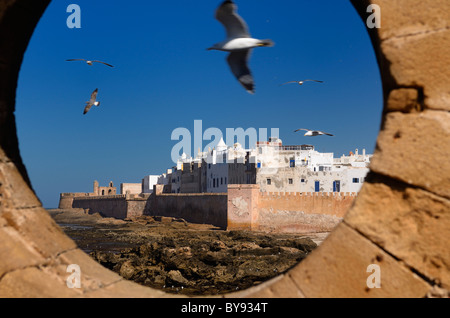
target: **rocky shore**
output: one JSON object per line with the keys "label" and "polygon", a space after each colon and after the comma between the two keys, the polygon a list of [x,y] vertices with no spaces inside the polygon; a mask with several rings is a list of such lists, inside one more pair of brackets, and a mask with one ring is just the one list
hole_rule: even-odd
{"label": "rocky shore", "polygon": [[223,231],[210,225],[189,223],[182,219],[144,216],[133,219],[120,220],[109,218],[104,218],[98,214],[87,214],[82,209],[60,210],[49,210],[50,214],[68,236],[72,238],[80,248],[90,255],[96,261],[127,279],[143,285],[163,290],[170,293],[178,293],[190,295],[215,295],[245,289],[274,277],[288,270],[306,257],[325,236],[316,234],[309,237],[304,235],[255,233],[247,231]]}

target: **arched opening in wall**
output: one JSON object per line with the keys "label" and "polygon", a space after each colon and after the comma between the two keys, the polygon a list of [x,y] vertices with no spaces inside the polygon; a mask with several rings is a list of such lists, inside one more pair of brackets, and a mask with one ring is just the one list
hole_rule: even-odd
{"label": "arched opening in wall", "polygon": [[[69,29],[63,18],[69,17],[64,4],[51,3],[34,34],[25,57],[19,83],[16,114],[21,151],[35,190],[46,209],[57,208],[59,192],[88,192],[87,186],[95,178],[116,180],[133,179],[138,184],[147,171],[159,176],[174,164],[168,156],[175,143],[170,137],[175,128],[184,127],[191,131],[192,145],[211,126],[217,127],[225,136],[227,128],[277,128],[284,147],[280,149],[280,162],[294,154],[295,166],[273,166],[263,160],[254,181],[261,187],[263,182],[273,188],[259,189],[263,193],[344,193],[335,200],[341,200],[355,190],[353,180],[364,178],[348,172],[351,166],[359,173],[367,168],[365,159],[357,157],[365,148],[368,155],[373,151],[380,118],[382,99],[381,85],[375,57],[367,33],[351,4],[300,4],[295,1],[285,1],[275,9],[263,4],[257,12],[252,9],[257,3],[239,3],[239,12],[246,20],[254,36],[273,38],[275,47],[254,49],[250,63],[256,82],[256,94],[252,96],[246,93],[229,72],[223,54],[204,51],[207,46],[219,41],[224,35],[221,25],[212,18],[217,5],[209,2],[198,11],[195,21],[184,14],[191,9],[181,2],[174,13],[172,4],[158,4],[159,9],[145,10],[125,9],[118,4],[81,4],[82,29]],[[147,250],[131,251],[122,258],[114,259],[118,249],[130,247],[128,242],[118,241],[107,262],[117,261],[112,269],[126,278],[146,285],[160,287],[169,292],[181,292],[189,286],[191,278],[182,261],[198,250],[206,250],[196,267],[199,272],[204,265],[213,267],[216,274],[232,267],[232,272],[214,276],[216,287],[228,275],[240,278],[243,263],[224,263],[228,256],[237,252],[226,245],[226,239],[235,240],[242,238],[244,232],[230,231],[221,236],[215,231],[208,235],[209,243],[195,248],[179,245],[173,239],[158,261],[168,261],[166,273],[158,272],[152,264],[131,265],[142,255],[149,257],[157,245],[148,245]],[[326,218],[327,212],[310,214],[293,231],[280,220],[270,216],[266,223],[259,223],[257,230],[267,233],[275,222],[280,224],[280,236],[269,239],[266,233],[260,243],[255,243],[256,233],[250,233],[248,237],[255,245],[240,244],[237,254],[270,259],[278,253],[293,262],[288,267],[279,267],[283,259],[269,266],[253,261],[248,267],[249,287],[289,269],[314,249],[314,245],[293,237],[301,233],[319,244],[322,238],[314,233],[322,232],[329,233],[346,212],[342,209],[338,218]],[[178,231],[183,224],[178,217],[170,219],[141,219],[150,229],[155,222],[170,222],[171,230]],[[83,115],[84,103],[96,87],[101,104]],[[293,130],[307,128],[331,132],[334,136],[307,137]],[[78,57],[100,59],[115,65],[113,69],[101,64],[87,65],[79,61],[65,61]],[[111,127],[115,127],[108,140],[100,142],[91,137]],[[303,86],[293,83],[281,85],[292,80],[302,80],[312,77],[324,83],[306,82]],[[168,40],[178,34],[181,24],[185,34],[197,34],[186,38],[175,36],[177,41]],[[194,120],[202,119],[201,135],[195,135]],[[263,206],[268,196],[261,196],[261,216],[271,207]],[[301,211],[289,207],[287,217],[296,217]],[[313,144],[314,152],[300,148],[305,144]],[[218,292],[217,288],[205,288],[205,294]],[[271,275],[260,275],[263,270],[271,270]],[[145,268],[149,276],[143,276],[139,269]],[[234,176],[235,180],[246,180],[245,176]],[[335,26],[336,16],[341,18],[339,25]],[[328,227],[311,226],[319,223]],[[242,145],[248,149],[253,145]]]}

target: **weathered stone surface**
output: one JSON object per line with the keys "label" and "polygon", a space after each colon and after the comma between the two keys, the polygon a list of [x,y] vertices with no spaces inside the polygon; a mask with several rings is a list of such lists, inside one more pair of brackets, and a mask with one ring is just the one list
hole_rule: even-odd
{"label": "weathered stone surface", "polygon": [[24,181],[20,173],[15,167],[12,162],[0,162],[0,207],[7,205],[16,208],[20,208],[41,206],[41,204],[33,192]]}
{"label": "weathered stone surface", "polygon": [[42,256],[29,246],[28,242],[21,237],[21,234],[14,229],[8,226],[2,226],[0,229],[0,240],[1,244],[0,253],[0,283],[3,275],[8,272],[20,268],[24,268],[28,266],[33,266],[44,262],[44,258]]}
{"label": "weathered stone surface", "polygon": [[396,187],[390,187],[380,182],[365,184],[360,197],[356,202],[354,208],[347,214],[345,221],[389,252],[430,279],[443,284],[448,288],[450,284],[450,244],[448,244],[448,234],[450,227],[450,201],[423,190],[409,187],[399,183]]}
{"label": "weathered stone surface", "polygon": [[55,262],[52,263],[55,270],[65,281],[71,273],[67,271],[69,265],[74,264],[79,266],[81,274],[81,291],[84,293],[100,289],[123,279],[115,273],[106,269],[98,263],[93,261],[89,256],[79,249],[72,249],[60,255]]}
{"label": "weathered stone surface", "polygon": [[[396,1],[388,0],[370,1],[379,5],[381,9],[381,28],[377,30],[379,34],[380,39],[383,40],[395,37],[405,37],[416,34],[429,32],[448,27],[450,19],[450,3],[446,0],[432,0],[430,1],[416,0]],[[420,65],[415,65],[416,69],[420,68]]]}
{"label": "weathered stone surface", "polygon": [[[390,64],[390,72],[399,87],[423,87],[425,107],[431,109],[450,110],[450,86],[448,85],[450,76],[450,68],[442,69],[443,65],[450,65],[450,23],[447,27],[438,31],[427,33],[420,33],[406,37],[395,38],[384,41],[381,45],[386,58]],[[448,8],[450,12],[450,5]]]}
{"label": "weathered stone surface", "polygon": [[[342,222],[322,245],[307,258],[288,273],[306,297],[355,297],[359,298],[372,297],[423,297],[429,289],[429,285],[415,275],[407,268],[370,241]],[[381,274],[381,288],[368,289],[367,278],[372,274],[367,272],[367,267],[372,264],[380,265]]]}
{"label": "weathered stone surface", "polygon": [[289,275],[281,275],[273,279],[250,289],[239,292],[229,294],[224,297],[228,298],[305,298],[305,297],[292,280]]}
{"label": "weathered stone surface", "polygon": [[68,288],[62,278],[54,274],[51,269],[32,267],[21,269],[6,274],[0,281],[0,298],[8,297],[11,298],[46,298],[51,297],[58,298],[77,297],[81,296],[80,290],[73,288]]}
{"label": "weathered stone surface", "polygon": [[377,142],[377,149],[371,162],[371,170],[398,180],[421,187],[444,197],[450,198],[450,164],[448,147],[450,143],[450,112],[425,111],[417,114],[387,113],[384,128],[380,133]]}
{"label": "weathered stone surface", "polygon": [[[83,297],[90,298],[153,298],[168,297],[169,295],[161,291],[154,289],[142,286],[132,282],[121,280],[105,287],[94,291],[83,294]],[[183,298],[187,296],[179,295],[170,295],[170,297],[175,298]]]}
{"label": "weathered stone surface", "polygon": [[397,89],[390,92],[387,103],[386,108],[388,112],[394,111],[409,112],[413,112],[414,110],[418,110],[421,106],[418,100],[419,97],[419,93],[417,89],[411,88],[407,89],[406,87],[402,89]]}
{"label": "weathered stone surface", "polygon": [[4,209],[0,216],[2,218],[13,228],[20,234],[21,238],[27,245],[29,249],[33,249],[45,258],[49,258],[62,252],[77,247],[71,239],[67,237],[55,222],[51,218],[48,214],[47,211],[40,207],[37,208],[14,210]]}

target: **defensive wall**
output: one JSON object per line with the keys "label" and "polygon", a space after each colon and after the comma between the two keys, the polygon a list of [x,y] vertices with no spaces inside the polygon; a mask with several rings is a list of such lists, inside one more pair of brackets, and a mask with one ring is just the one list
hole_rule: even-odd
{"label": "defensive wall", "polygon": [[270,192],[260,192],[259,185],[228,185],[228,210],[227,214],[228,222],[228,229],[243,229],[267,232],[279,232],[306,233],[331,231],[340,223],[356,197],[357,193],[322,193]]}
{"label": "defensive wall", "polygon": [[61,193],[60,196],[59,204],[58,208],[61,209],[65,209],[72,208],[73,206],[74,197],[75,198],[84,198],[93,196],[97,197],[92,193]]}
{"label": "defensive wall", "polygon": [[242,229],[267,232],[284,232],[305,233],[331,231],[334,227],[338,225],[356,197],[356,193],[294,193],[260,192],[260,185],[228,185],[228,193],[202,193],[170,194],[162,193],[161,185],[156,185],[152,195],[123,195],[93,196],[88,193],[84,195],[80,193],[61,193],[59,208],[78,208],[89,209],[90,213],[98,212],[104,216],[122,219],[143,215],[164,216],[182,218],[189,222],[214,225],[226,230]]}
{"label": "defensive wall", "polygon": [[89,193],[60,193],[59,209],[81,208],[89,210],[89,213],[99,213],[106,217],[112,217],[120,219],[142,215],[145,210],[148,210],[149,201],[148,201],[150,194],[145,194],[135,195],[137,194],[109,195],[96,196]]}
{"label": "defensive wall", "polygon": [[200,194],[188,193],[186,194],[152,194],[150,201],[150,210],[146,210],[144,214],[151,215],[177,217],[182,218],[189,222],[204,224],[211,224],[219,227],[223,229],[227,228],[227,193],[208,193]]}

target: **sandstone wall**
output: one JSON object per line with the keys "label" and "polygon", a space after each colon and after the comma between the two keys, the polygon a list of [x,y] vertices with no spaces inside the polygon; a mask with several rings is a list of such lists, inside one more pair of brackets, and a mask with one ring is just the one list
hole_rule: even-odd
{"label": "sandstone wall", "polygon": [[73,207],[73,196],[60,196],[60,198],[58,208],[61,209],[69,209]]}
{"label": "sandstone wall", "polygon": [[228,209],[227,218],[227,230],[257,230],[258,215],[258,211],[259,185],[235,184],[228,184],[227,211]]}
{"label": "sandstone wall", "polygon": [[93,193],[61,193],[60,195],[59,206],[57,206],[61,209],[73,208],[73,202],[74,198],[84,198],[88,197],[97,196]]}
{"label": "sandstone wall", "polygon": [[144,196],[146,197],[139,197],[129,198],[126,200],[127,208],[127,217],[137,217],[145,214],[145,212],[150,210],[150,206],[151,202],[149,199],[149,195]]}
{"label": "sandstone wall", "polygon": [[258,199],[258,229],[263,231],[278,232],[310,233],[313,232],[324,232],[333,230],[343,218],[351,206],[357,194],[353,193],[271,193],[261,192]]}
{"label": "sandstone wall", "polygon": [[127,201],[125,195],[116,195],[112,196],[106,196],[84,197],[74,197],[72,207],[77,208],[89,209],[89,213],[99,213],[106,217],[111,217],[119,219],[123,219],[127,217]]}
{"label": "sandstone wall", "polygon": [[227,225],[227,193],[221,193],[187,194],[154,194],[151,198],[151,202],[144,214],[151,215],[177,217],[182,218],[189,222],[205,224],[211,224],[226,229]]}
{"label": "sandstone wall", "polygon": [[153,194],[133,195],[90,196],[86,194],[69,193],[61,194],[59,208],[78,208],[89,209],[89,213],[100,213],[106,217],[112,217],[121,219],[143,215],[177,217],[182,218],[189,222],[205,224],[211,224],[226,229],[227,225],[227,194],[168,194],[164,194],[157,190]]}
{"label": "sandstone wall", "polygon": [[255,231],[305,233],[331,231],[337,226],[351,206],[356,197],[356,193],[298,193],[260,192],[259,185],[229,185],[228,190],[228,230],[237,229],[246,229]]}

